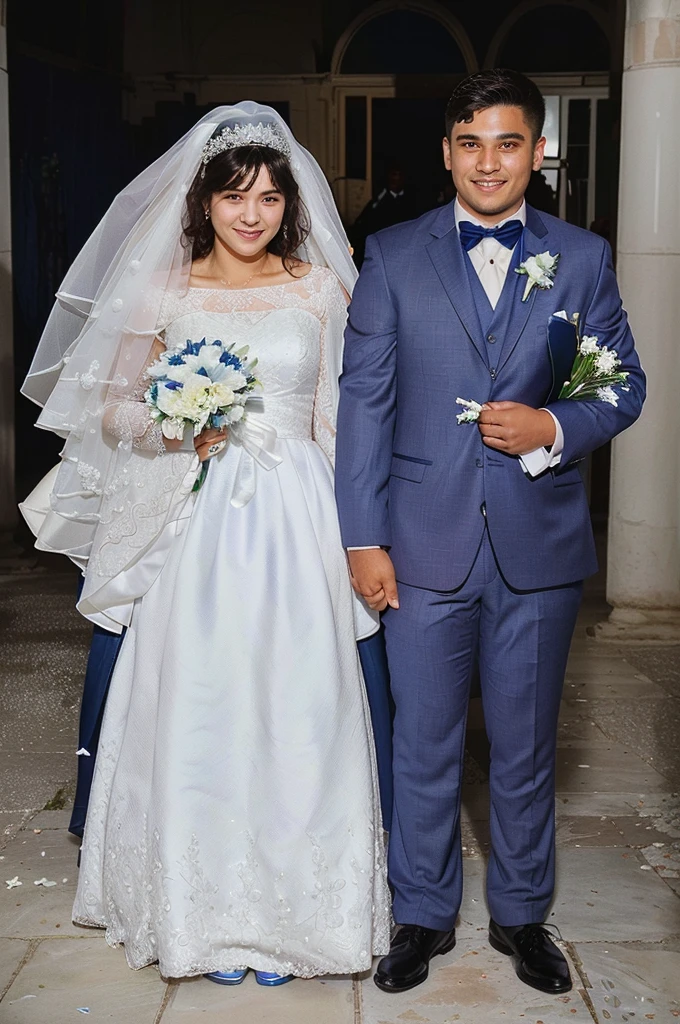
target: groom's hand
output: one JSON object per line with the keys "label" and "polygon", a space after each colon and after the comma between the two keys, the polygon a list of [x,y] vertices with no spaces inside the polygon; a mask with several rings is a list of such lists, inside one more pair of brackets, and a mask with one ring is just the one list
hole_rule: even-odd
{"label": "groom's hand", "polygon": [[395,572],[391,559],[385,551],[379,548],[350,550],[347,554],[350,568],[352,585],[355,591],[366,600],[367,604],[374,610],[382,611],[389,605],[395,609],[399,607],[398,595]]}
{"label": "groom's hand", "polygon": [[535,409],[523,404],[507,401],[486,403],[478,419],[478,426],[484,443],[490,447],[511,455],[522,455],[542,447],[551,448],[555,442],[556,432],[555,422],[549,412],[543,409]]}

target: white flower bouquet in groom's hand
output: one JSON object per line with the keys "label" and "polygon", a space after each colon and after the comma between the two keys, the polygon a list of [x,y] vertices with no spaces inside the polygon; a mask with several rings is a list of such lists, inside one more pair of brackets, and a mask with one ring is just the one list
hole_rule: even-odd
{"label": "white flower bouquet in groom's hand", "polygon": [[218,430],[235,425],[243,418],[248,397],[260,383],[253,373],[257,360],[247,360],[248,346],[236,350],[235,345],[225,346],[220,339],[208,344],[204,338],[199,343],[188,340],[183,348],[164,351],[157,361],[146,370],[152,382],[144,397],[151,410],[151,416],[160,425],[163,435],[170,439],[183,439],[187,428],[191,428],[195,438],[207,427]]}

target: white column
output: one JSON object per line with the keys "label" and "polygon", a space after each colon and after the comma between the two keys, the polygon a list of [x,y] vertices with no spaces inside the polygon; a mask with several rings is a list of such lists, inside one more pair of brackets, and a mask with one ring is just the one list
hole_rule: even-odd
{"label": "white column", "polygon": [[607,596],[614,609],[608,622],[596,626],[596,635],[603,640],[680,640],[680,189],[677,184],[680,164],[680,0],[628,0],[624,60],[617,272],[621,290],[648,382],[648,398],[640,420],[613,443],[608,560]]}
{"label": "white column", "polygon": [[12,317],[12,277],[11,254],[9,132],[8,83],[6,33],[6,3],[0,0],[0,481],[0,570],[13,567],[12,562],[19,549],[14,547],[12,535],[17,523],[14,482],[14,371]]}

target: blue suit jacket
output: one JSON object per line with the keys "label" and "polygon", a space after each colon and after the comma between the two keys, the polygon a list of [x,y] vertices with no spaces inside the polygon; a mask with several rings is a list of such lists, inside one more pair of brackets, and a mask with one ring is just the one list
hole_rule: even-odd
{"label": "blue suit jacket", "polygon": [[[447,591],[461,586],[471,567],[485,526],[480,507],[485,504],[491,540],[505,580],[519,590],[551,587],[585,578],[597,569],[586,494],[577,462],[635,421],[644,402],[645,382],[613,272],[610,247],[601,237],[528,207],[521,258],[547,251],[562,254],[552,290],[533,289],[527,302],[521,301],[527,278],[511,273],[505,287],[513,289],[508,315],[491,347],[484,338],[451,205],[368,238],[366,257],[351,303],[346,339],[337,435],[336,488],[344,546],[379,545],[389,549],[399,581],[422,588]],[[551,388],[552,374],[546,338],[548,319],[557,310],[580,313],[583,333],[598,335],[600,343],[616,350],[628,374],[629,392],[621,392],[618,408],[601,401],[557,401],[548,406],[562,424],[565,441],[561,464],[535,479],[524,474],[518,459],[484,447],[476,425],[457,425],[457,396],[481,402],[511,400],[537,408],[544,405]]]}

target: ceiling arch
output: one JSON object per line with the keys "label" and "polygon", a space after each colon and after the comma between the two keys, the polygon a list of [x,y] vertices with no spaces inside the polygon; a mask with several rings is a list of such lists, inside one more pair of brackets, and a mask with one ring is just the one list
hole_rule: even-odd
{"label": "ceiling arch", "polygon": [[478,62],[474,49],[466,32],[460,21],[445,8],[434,0],[378,0],[355,17],[340,37],[335,47],[331,63],[331,73],[335,75],[341,74],[342,63],[351,41],[362,28],[374,19],[391,12],[401,10],[420,14],[435,20],[447,30],[457,45],[463,57],[468,74],[478,70]]}
{"label": "ceiling arch", "polygon": [[611,29],[609,19],[605,11],[590,0],[523,0],[514,7],[497,29],[489,45],[484,62],[484,68],[492,68],[496,66],[501,49],[510,31],[519,20],[527,14],[540,8],[553,7],[559,7],[576,8],[589,14],[602,30],[606,36],[610,37]]}

